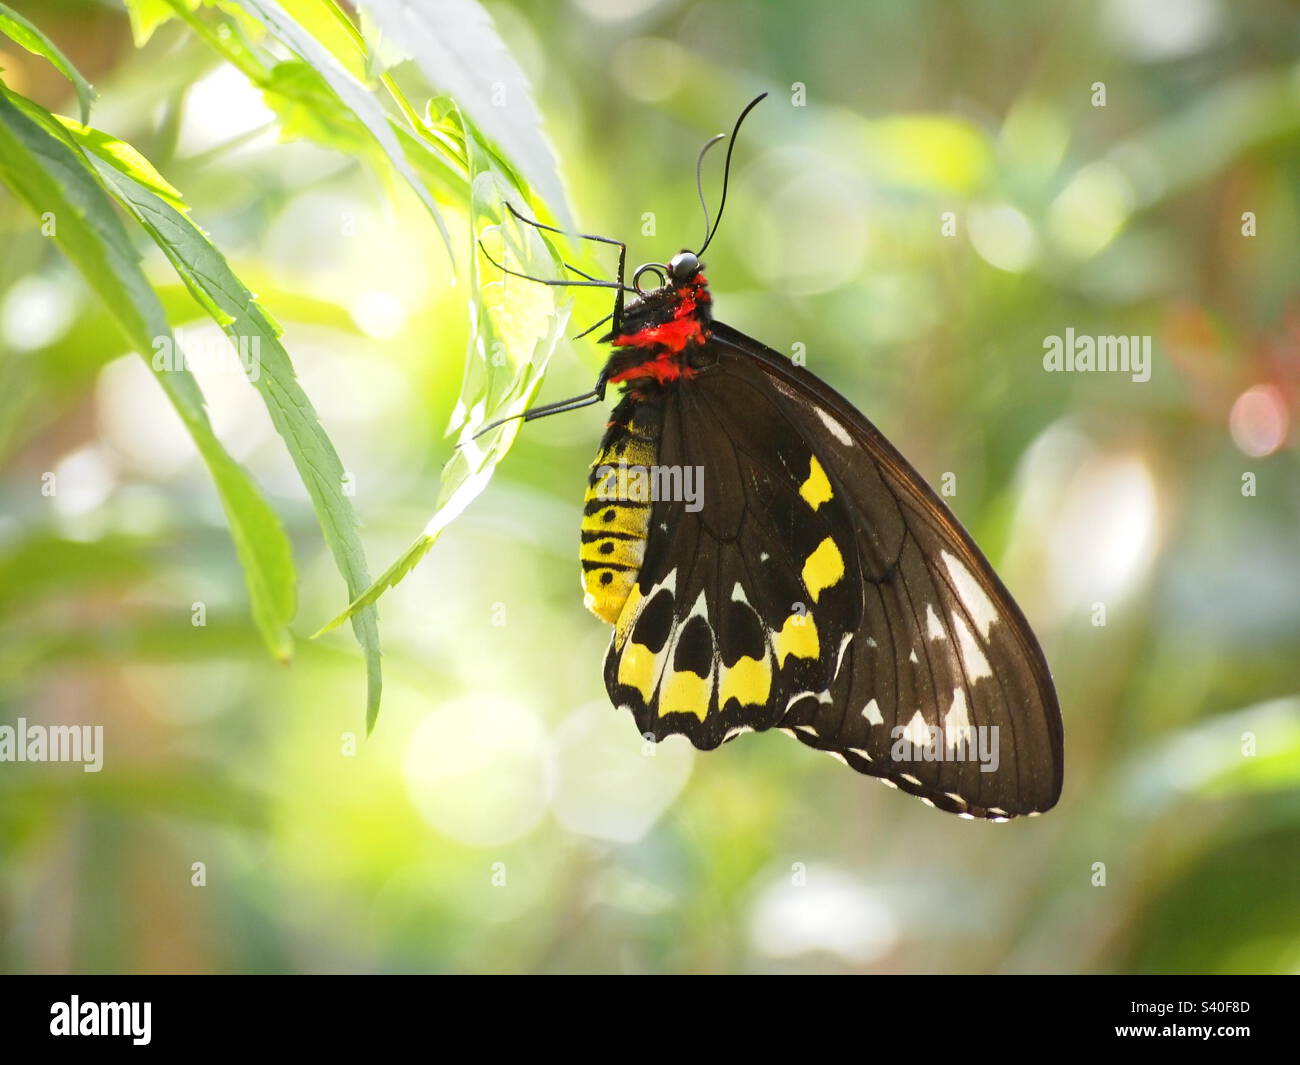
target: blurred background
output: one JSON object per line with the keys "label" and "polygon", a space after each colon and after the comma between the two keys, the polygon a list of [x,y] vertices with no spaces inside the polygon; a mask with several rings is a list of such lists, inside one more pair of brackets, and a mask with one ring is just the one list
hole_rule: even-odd
{"label": "blurred background", "polygon": [[[347,633],[305,639],[347,601],[304,492],[260,402],[230,360],[195,360],[217,430],[289,525],[301,579],[295,660],[272,662],[249,621],[244,584],[212,484],[163,394],[22,202],[0,194],[0,723],[103,724],[105,770],[0,762],[0,968],[8,972],[1128,972],[1300,971],[1300,477],[1295,445],[1300,372],[1300,7],[1291,2],[817,3],[573,0],[486,5],[533,86],[580,227],[629,240],[629,263],[663,259],[703,234],[693,172],[697,149],[759,91],[770,90],[738,144],[726,217],[707,257],[718,316],[806,363],[861,408],[933,483],[955,474],[953,506],[1024,606],[1053,666],[1065,720],[1067,763],[1062,803],[1044,818],[1001,825],[959,821],[873,783],[777,735],[752,736],[705,755],[674,738],[645,757],[632,720],[609,706],[600,677],[608,629],[582,609],[576,553],[585,477],[606,417],[597,407],[529,425],[483,494],[380,607],[387,684],[377,730],[364,739],[364,664]],[[464,362],[468,313],[428,214],[352,157],[280,137],[261,93],[174,21],[137,51],[125,13],[109,0],[8,0],[49,34],[101,91],[93,122],[145,152],[286,331],[285,344],[354,481],[372,571],[400,555],[431,514]],[[1151,376],[1044,372],[1043,339],[1071,327],[1081,334],[1151,336]],[[58,112],[76,113],[67,83],[39,59],[0,41],[7,83]],[[540,399],[586,391],[604,356],[588,339],[558,348]],[[609,312],[603,293],[577,294],[570,335]],[[174,323],[197,345],[218,334],[177,297]],[[150,277],[181,292],[156,252]],[[720,157],[704,186],[716,198]]]}

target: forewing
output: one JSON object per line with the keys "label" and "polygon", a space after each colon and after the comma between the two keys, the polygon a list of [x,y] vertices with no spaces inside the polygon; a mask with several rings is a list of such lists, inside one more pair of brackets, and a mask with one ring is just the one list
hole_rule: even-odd
{"label": "forewing", "polygon": [[834,753],[859,771],[876,775],[952,813],[995,818],[1042,812],[1054,805],[1060,793],[1063,762],[1059,706],[1045,658],[1023,614],[978,548],[948,509],[890,443],[851,404],[806,370],[728,327],[715,323],[714,339],[723,349],[717,372],[738,388],[779,394],[783,412],[821,462],[844,522],[852,528],[862,575],[856,621],[830,682],[830,699],[795,701],[781,723],[810,745]]}

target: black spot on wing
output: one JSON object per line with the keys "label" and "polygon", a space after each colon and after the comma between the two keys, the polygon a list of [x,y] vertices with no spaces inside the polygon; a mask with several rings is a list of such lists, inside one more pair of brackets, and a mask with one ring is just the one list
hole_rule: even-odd
{"label": "black spot on wing", "polygon": [[766,635],[760,622],[752,607],[745,602],[732,600],[722,607],[718,634],[719,650],[722,662],[727,667],[733,666],[740,658],[745,657],[761,660],[765,654],[767,643]]}
{"label": "black spot on wing", "polygon": [[701,616],[694,616],[687,620],[679,633],[673,661],[673,669],[679,672],[690,671],[701,677],[708,676],[712,668],[714,655],[713,650],[713,635],[707,622]]}
{"label": "black spot on wing", "polygon": [[674,598],[672,592],[663,587],[644,606],[633,628],[631,639],[636,643],[645,646],[652,652],[657,654],[663,649],[672,630],[674,618]]}

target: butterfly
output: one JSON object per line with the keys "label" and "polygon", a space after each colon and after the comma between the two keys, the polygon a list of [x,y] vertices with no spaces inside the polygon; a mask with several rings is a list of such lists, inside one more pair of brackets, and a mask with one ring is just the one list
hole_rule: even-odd
{"label": "butterfly", "polygon": [[532,279],[617,289],[611,329],[601,340],[614,348],[592,392],[525,412],[525,421],[602,401],[610,384],[622,388],[588,478],[579,546],[585,604],[612,628],[603,680],[614,705],[631,713],[641,734],[654,742],[681,733],[697,748],[711,750],[748,732],[781,731],[941,810],[969,818],[1000,820],[1047,811],[1059,800],[1063,776],[1063,726],[1048,663],[1024,615],[971,537],[910,464],[855,406],[810,371],[712,315],[712,298],[701,257],[721,221],[736,133],[761,96],[745,107],[731,134],[718,213],[699,248],[638,268],[629,287],[624,281],[626,245],[607,237],[586,238],[619,247],[618,281]]}

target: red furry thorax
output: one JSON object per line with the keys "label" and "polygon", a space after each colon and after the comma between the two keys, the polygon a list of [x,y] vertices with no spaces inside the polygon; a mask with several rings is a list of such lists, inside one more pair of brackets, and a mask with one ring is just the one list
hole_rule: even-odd
{"label": "red furry thorax", "polygon": [[699,305],[712,302],[705,279],[701,274],[677,289],[679,299],[671,321],[612,338],[610,342],[614,347],[654,349],[652,356],[610,378],[611,383],[640,378],[650,378],[663,383],[693,376],[695,372],[679,358],[689,345],[702,343],[708,337],[707,329],[697,314]]}

